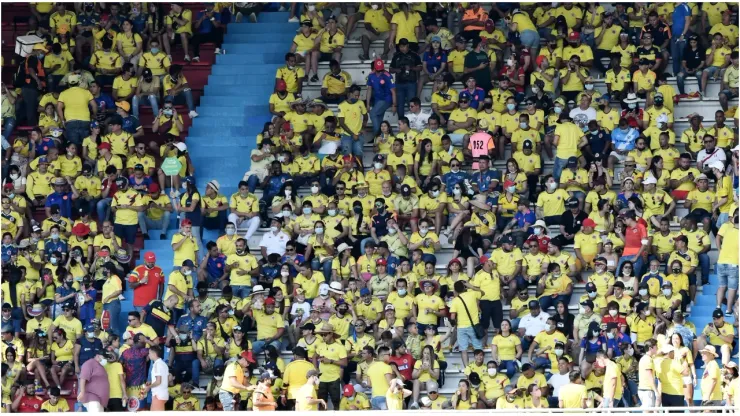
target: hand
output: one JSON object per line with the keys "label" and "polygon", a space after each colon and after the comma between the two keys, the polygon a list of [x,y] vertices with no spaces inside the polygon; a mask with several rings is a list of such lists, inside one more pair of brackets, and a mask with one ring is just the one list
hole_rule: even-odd
{"label": "hand", "polygon": [[85,396],[84,391],[80,391],[78,395],[77,396],[77,401],[83,403],[85,402]]}
{"label": "hand", "polygon": [[392,105],[391,108],[392,113],[394,116],[397,112],[397,107],[396,105]]}

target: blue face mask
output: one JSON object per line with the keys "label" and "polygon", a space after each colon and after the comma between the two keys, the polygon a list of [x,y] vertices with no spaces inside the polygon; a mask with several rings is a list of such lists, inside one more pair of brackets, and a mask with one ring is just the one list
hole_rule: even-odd
{"label": "blue face mask", "polygon": [[348,101],[353,104],[357,102],[359,100],[355,98],[349,98]]}
{"label": "blue face mask", "polygon": [[161,50],[158,48],[151,48],[150,51],[152,54],[156,54]]}
{"label": "blue face mask", "polygon": [[38,56],[38,59],[44,59],[45,55],[44,53],[40,53]]}
{"label": "blue face mask", "polygon": [[507,104],[506,106],[509,111],[513,111],[515,109],[516,105],[514,104]]}

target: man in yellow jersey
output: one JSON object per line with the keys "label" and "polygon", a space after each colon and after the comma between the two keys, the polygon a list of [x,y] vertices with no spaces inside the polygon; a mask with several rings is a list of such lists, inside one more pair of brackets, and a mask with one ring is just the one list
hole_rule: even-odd
{"label": "man in yellow jersey", "polygon": [[69,87],[59,95],[57,103],[57,112],[59,123],[65,126],[65,136],[68,141],[81,146],[84,138],[89,136],[89,129],[91,118],[97,117],[97,104],[91,92],[88,90],[79,86],[81,79],[80,75],[69,75],[67,82]]}
{"label": "man in yellow jersey", "polygon": [[596,365],[605,369],[603,389],[603,395],[602,408],[609,408],[616,407],[621,399],[623,394],[622,374],[621,367],[616,363],[608,358],[605,352],[601,351],[596,354]]}
{"label": "man in yellow jersey", "polygon": [[645,350],[645,354],[640,360],[638,366],[638,396],[640,400],[641,407],[646,408],[654,407],[658,399],[658,388],[655,381],[656,375],[656,367],[654,359],[658,351],[656,339],[649,339],[644,344]]}
{"label": "man in yellow jersey", "polygon": [[111,204],[111,209],[115,212],[114,227],[114,234],[124,240],[127,244],[129,255],[131,255],[138,228],[138,212],[144,211],[146,208],[142,203],[142,199],[138,192],[128,186],[128,181],[124,178],[115,179],[118,189],[113,198]]}
{"label": "man in yellow jersey", "polygon": [[560,388],[558,397],[559,403],[559,408],[564,409],[583,409],[587,408],[588,393],[584,384],[580,371],[575,370],[570,372],[569,376],[570,382]]}
{"label": "man in yellow jersey", "polygon": [[247,369],[250,363],[255,363],[252,352],[250,351],[243,351],[239,356],[238,360],[226,366],[221,386],[219,390],[218,396],[224,411],[234,411],[235,400],[235,396],[239,394],[243,390],[247,390],[249,385],[249,378],[245,377],[244,370]]}
{"label": "man in yellow jersey", "polygon": [[317,410],[322,406],[324,410],[328,409],[325,400],[316,398],[316,389],[319,384],[319,378],[321,374],[316,369],[311,369],[306,374],[307,381],[296,393],[296,399],[295,410],[300,412],[304,411]]}
{"label": "man in yellow jersey", "polygon": [[685,366],[678,360],[674,360],[675,350],[671,344],[665,344],[660,351],[662,357],[656,360],[655,368],[659,382],[658,389],[660,396],[656,405],[660,405],[663,407],[681,407],[685,405],[683,391],[682,373]]}
{"label": "man in yellow jersey", "polygon": [[704,370],[701,383],[701,388],[702,406],[722,406],[722,376],[720,368],[716,360],[718,355],[714,346],[709,345],[699,351],[705,364]]}
{"label": "man in yellow jersey", "polygon": [[378,348],[376,360],[368,367],[367,374],[368,380],[362,382],[369,388],[371,388],[371,406],[373,410],[387,410],[387,404],[385,395],[389,388],[394,373],[392,368],[389,364],[391,351],[388,346],[382,346]]}
{"label": "man in yellow jersey", "polygon": [[280,400],[285,399],[285,405],[288,410],[295,410],[297,394],[302,387],[308,383],[307,376],[308,372],[315,369],[314,365],[307,360],[307,352],[302,346],[296,346],[293,350],[293,358],[290,363],[286,366],[283,375],[283,385]]}

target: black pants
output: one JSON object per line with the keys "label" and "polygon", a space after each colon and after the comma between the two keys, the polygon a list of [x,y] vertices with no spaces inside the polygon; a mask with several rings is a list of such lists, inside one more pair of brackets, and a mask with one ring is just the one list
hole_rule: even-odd
{"label": "black pants", "polygon": [[228,222],[227,211],[219,211],[217,217],[203,217],[203,224],[202,229],[213,230],[218,230],[222,233],[225,229],[226,223]]}
{"label": "black pants", "polygon": [[526,175],[527,179],[528,189],[529,196],[528,197],[530,202],[536,202],[538,193],[538,186],[539,176],[533,174],[531,175]]}
{"label": "black pants", "polygon": [[473,44],[473,48],[474,48],[479,44],[481,40],[480,35],[479,36],[480,31],[474,30],[467,30],[460,32],[459,36],[460,35],[468,41],[472,40]]}
{"label": "black pants", "polygon": [[191,42],[193,49],[193,56],[198,57],[200,52],[200,48],[201,44],[206,43],[215,43],[216,47],[220,48],[223,41],[224,34],[222,29],[214,27],[211,32],[205,33],[194,33]]}
{"label": "black pants", "polygon": [[24,102],[25,118],[26,125],[32,126],[36,126],[38,123],[38,115],[37,108],[39,101],[39,91],[37,88],[29,86],[28,87],[24,86],[21,90],[21,94]]}
{"label": "black pants", "polygon": [[[662,393],[661,398],[663,408],[664,407],[681,407],[685,406],[684,396],[678,395],[673,395]],[[681,411],[674,411],[671,413],[684,413]]]}
{"label": "black pants", "polygon": [[317,393],[317,397],[324,400],[328,404],[330,398],[334,409],[339,409],[342,388],[341,379],[336,380],[331,382],[320,382]]}
{"label": "black pants", "polygon": [[489,322],[493,322],[493,327],[499,329],[503,318],[503,314],[502,303],[500,300],[494,301],[484,300],[480,300],[481,314],[481,323],[484,328],[487,329],[489,328]]}
{"label": "black pants", "polygon": [[112,412],[121,412],[126,411],[126,409],[123,404],[123,402],[121,398],[110,398],[108,402],[108,404],[106,410]]}
{"label": "black pants", "polygon": [[356,371],[358,362],[349,359],[347,367],[344,368],[342,380],[344,384],[349,384],[350,382],[351,377]]}

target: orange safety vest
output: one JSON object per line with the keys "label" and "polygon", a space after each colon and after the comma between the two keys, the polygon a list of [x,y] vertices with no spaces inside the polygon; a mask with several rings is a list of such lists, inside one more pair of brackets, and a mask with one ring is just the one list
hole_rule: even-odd
{"label": "orange safety vest", "polygon": [[480,22],[480,25],[466,26],[464,30],[467,31],[474,31],[472,30],[478,31],[483,30],[485,26],[485,22],[488,18],[488,13],[481,7],[479,7],[478,11],[471,9],[466,10],[462,20],[469,20],[474,18]]}
{"label": "orange safety vest", "polygon": [[[46,78],[45,73],[41,59],[37,57],[37,67],[35,68],[37,76],[40,81],[42,87],[46,87]],[[28,61],[31,56],[30,55],[25,58],[24,64],[25,76],[25,84],[31,84],[32,78],[29,72],[29,65]]]}

